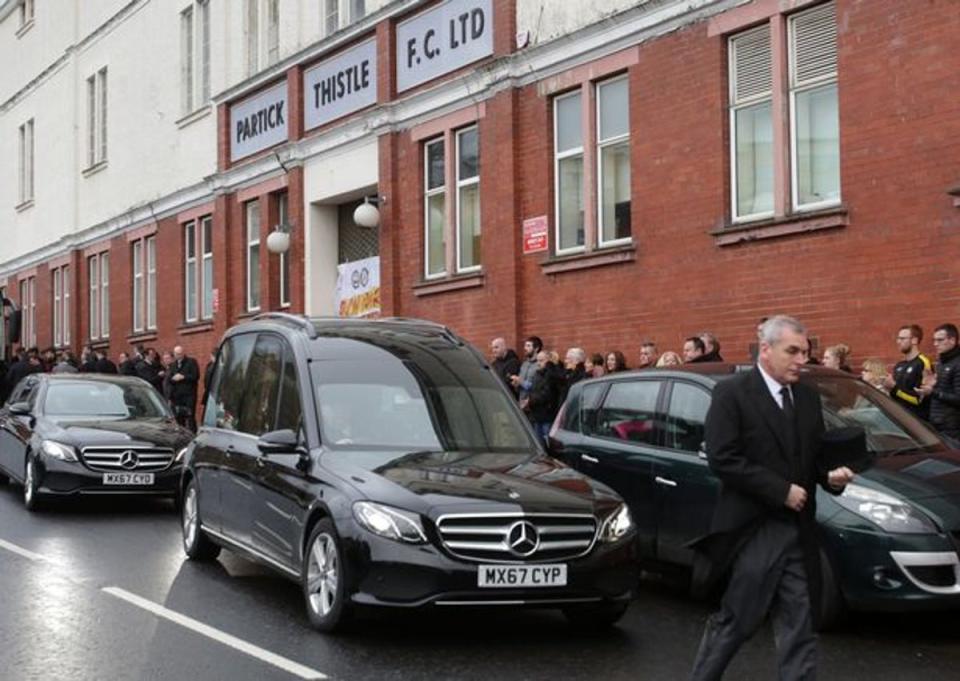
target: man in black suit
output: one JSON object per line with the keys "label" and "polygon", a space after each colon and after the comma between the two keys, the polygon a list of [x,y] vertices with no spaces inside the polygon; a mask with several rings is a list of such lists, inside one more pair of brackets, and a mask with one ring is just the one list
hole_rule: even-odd
{"label": "man in black suit", "polygon": [[694,680],[720,679],[737,650],[757,631],[769,611],[774,628],[781,679],[814,679],[816,672],[816,625],[820,590],[820,558],[816,535],[815,502],[816,484],[837,495],[855,474],[845,465],[828,471],[822,447],[824,428],[819,395],[813,388],[798,383],[801,368],[807,361],[809,344],[805,327],[788,316],[768,318],[760,330],[758,365],[752,370],[723,381],[715,389],[706,422],[706,447],[709,466],[722,485],[709,536],[698,541],[693,583],[702,593],[730,576],[720,611],[709,617],[693,671]]}
{"label": "man in black suit", "polygon": [[197,395],[197,386],[199,379],[199,368],[196,360],[187,356],[181,346],[175,346],[174,351],[174,360],[168,370],[170,374],[170,400],[178,423],[195,432],[196,428],[195,414]]}

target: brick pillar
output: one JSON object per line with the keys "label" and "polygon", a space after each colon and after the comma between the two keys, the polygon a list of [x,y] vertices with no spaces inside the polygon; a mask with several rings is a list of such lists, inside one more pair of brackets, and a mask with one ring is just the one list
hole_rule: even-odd
{"label": "brick pillar", "polygon": [[288,194],[288,219],[291,225],[291,244],[287,255],[290,271],[290,311],[297,314],[305,312],[305,235],[307,227],[304,191],[304,175],[303,168],[299,166],[290,169],[287,188]]}

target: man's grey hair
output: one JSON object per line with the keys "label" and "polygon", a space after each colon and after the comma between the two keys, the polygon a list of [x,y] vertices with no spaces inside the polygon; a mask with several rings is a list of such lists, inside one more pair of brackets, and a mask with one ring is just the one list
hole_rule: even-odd
{"label": "man's grey hair", "polygon": [[586,359],[586,353],[584,349],[577,347],[573,347],[567,350],[567,356],[573,356],[577,363],[584,363]]}
{"label": "man's grey hair", "polygon": [[776,315],[766,320],[761,326],[758,335],[760,341],[772,345],[778,342],[781,338],[783,331],[787,329],[799,334],[807,335],[807,328],[795,318],[785,315]]}

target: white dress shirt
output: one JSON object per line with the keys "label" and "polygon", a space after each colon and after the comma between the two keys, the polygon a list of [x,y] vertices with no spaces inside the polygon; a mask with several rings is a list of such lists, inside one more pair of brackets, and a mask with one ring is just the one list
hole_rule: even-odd
{"label": "white dress shirt", "polygon": [[783,409],[783,398],[781,392],[782,388],[786,387],[790,393],[792,399],[793,399],[792,388],[787,384],[782,384],[773,378],[764,370],[762,366],[758,363],[757,366],[771,395],[781,409]]}

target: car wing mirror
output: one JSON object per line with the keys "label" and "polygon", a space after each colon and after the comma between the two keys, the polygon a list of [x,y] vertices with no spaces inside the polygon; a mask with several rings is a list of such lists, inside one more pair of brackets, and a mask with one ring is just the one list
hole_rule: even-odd
{"label": "car wing mirror", "polygon": [[700,459],[707,460],[706,444],[705,441],[701,441],[698,450],[697,454]]}
{"label": "car wing mirror", "polygon": [[261,453],[265,455],[278,454],[298,454],[302,451],[297,434],[292,429],[282,429],[265,433],[258,439],[258,448]]}
{"label": "car wing mirror", "polygon": [[31,416],[31,409],[29,403],[25,402],[14,402],[9,407],[9,413],[14,416]]}

